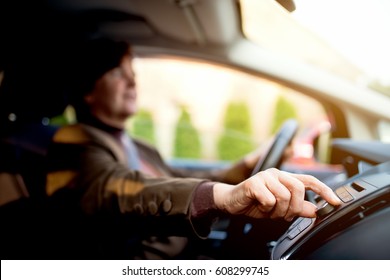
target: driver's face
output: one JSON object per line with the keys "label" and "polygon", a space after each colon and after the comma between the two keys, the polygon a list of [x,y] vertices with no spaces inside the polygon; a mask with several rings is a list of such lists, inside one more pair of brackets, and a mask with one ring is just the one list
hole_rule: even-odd
{"label": "driver's face", "polygon": [[122,60],[119,66],[105,73],[100,79],[96,81],[95,86],[92,92],[85,96],[86,103],[90,106],[91,112],[95,117],[108,124],[124,122],[129,117],[135,114],[137,110],[136,100],[137,96],[135,80],[135,75],[132,66],[132,60],[130,56],[126,56]]}

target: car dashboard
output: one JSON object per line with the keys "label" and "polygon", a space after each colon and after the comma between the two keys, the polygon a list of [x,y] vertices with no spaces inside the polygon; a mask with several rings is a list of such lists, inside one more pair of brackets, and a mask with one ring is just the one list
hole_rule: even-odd
{"label": "car dashboard", "polygon": [[368,168],[345,181],[334,188],[335,192],[342,201],[341,206],[333,207],[318,196],[312,198],[312,202],[316,204],[318,208],[316,218],[298,218],[276,242],[272,250],[271,259],[390,259],[390,161],[387,162]]}
{"label": "car dashboard", "polygon": [[390,143],[386,143],[378,141],[362,141],[354,140],[346,138],[337,138],[332,141],[332,162],[337,162],[343,164],[349,177],[359,173],[369,166],[374,165],[388,161],[390,161]]}

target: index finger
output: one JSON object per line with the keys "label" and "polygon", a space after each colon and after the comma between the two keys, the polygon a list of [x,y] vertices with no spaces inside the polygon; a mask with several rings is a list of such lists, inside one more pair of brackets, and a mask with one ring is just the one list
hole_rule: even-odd
{"label": "index finger", "polygon": [[298,179],[302,182],[304,183],[306,189],[312,190],[313,191],[319,195],[329,203],[335,206],[340,205],[341,201],[333,191],[332,189],[319,180],[314,177],[310,175],[298,174],[290,174],[294,177]]}

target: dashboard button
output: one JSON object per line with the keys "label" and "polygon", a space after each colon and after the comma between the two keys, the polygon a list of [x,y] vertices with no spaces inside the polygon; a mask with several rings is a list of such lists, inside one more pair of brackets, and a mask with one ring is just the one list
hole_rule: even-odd
{"label": "dashboard button", "polygon": [[347,192],[345,193],[341,196],[338,197],[345,203],[352,201],[354,199],[352,195]]}
{"label": "dashboard button", "polygon": [[310,224],[311,226],[312,220],[313,219],[307,218],[306,218],[302,220],[298,225],[299,230],[302,231],[306,229]]}
{"label": "dashboard button", "polygon": [[335,192],[341,200],[345,203],[352,201],[354,198],[346,189],[345,187],[340,187],[342,188],[338,188]]}
{"label": "dashboard button", "polygon": [[328,214],[334,210],[335,208],[334,206],[328,203],[326,203],[316,211],[318,217],[322,217]]}
{"label": "dashboard button", "polygon": [[288,238],[292,240],[293,239],[300,233],[300,230],[297,228],[293,229],[290,233],[289,231]]}

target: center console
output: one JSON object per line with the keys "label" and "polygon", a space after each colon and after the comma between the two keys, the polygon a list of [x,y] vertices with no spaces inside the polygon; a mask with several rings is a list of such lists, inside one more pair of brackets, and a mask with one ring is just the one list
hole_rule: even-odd
{"label": "center console", "polygon": [[390,259],[390,161],[371,168],[351,178],[334,188],[335,192],[342,201],[340,206],[334,207],[318,196],[313,199],[318,208],[316,218],[298,218],[278,240],[272,250],[271,259]]}

